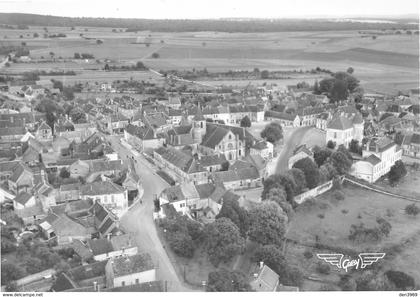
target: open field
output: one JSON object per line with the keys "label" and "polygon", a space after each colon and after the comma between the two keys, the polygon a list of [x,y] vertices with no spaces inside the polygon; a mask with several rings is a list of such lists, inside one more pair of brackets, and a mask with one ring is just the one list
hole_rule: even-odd
{"label": "open field", "polygon": [[[159,70],[205,68],[209,71],[250,70],[255,68],[275,70],[308,70],[319,67],[335,71],[344,70],[351,65],[355,70],[355,74],[367,91],[375,91],[394,94],[398,91],[418,87],[419,76],[418,71],[419,63],[418,54],[419,50],[418,35],[381,35],[374,39],[370,37],[364,38],[356,31],[300,32],[256,33],[194,32],[170,33],[148,32],[123,32],[113,33],[111,28],[82,28],[78,27],[74,29],[54,27],[48,28],[49,34],[65,33],[67,38],[32,38],[33,33],[43,34],[43,29],[39,27],[32,27],[28,30],[0,30],[0,39],[3,45],[18,45],[25,41],[34,58],[48,57],[50,52],[54,52],[55,57],[71,58],[75,52],[92,53],[96,59],[110,59],[116,64],[132,64],[142,59],[146,66]],[[51,69],[72,69],[82,72],[86,69],[103,68],[103,64],[86,65],[82,64],[68,64],[62,65],[58,64]],[[13,72],[48,66],[40,64],[13,64],[7,71]],[[275,83],[287,85],[293,84],[304,79],[312,82],[320,77],[307,77],[297,76],[292,79],[277,80]],[[235,85],[247,84],[249,81],[237,82],[224,81],[205,83]],[[149,56],[156,51],[161,56],[157,59],[153,59]],[[96,45],[96,39],[101,39],[104,44]],[[150,47],[146,47],[145,40],[151,43]]]}
{"label": "open field", "polygon": [[[315,205],[307,208],[303,205],[298,208],[295,216],[292,220],[288,236],[303,242],[313,242],[316,234],[318,235],[321,242],[327,244],[335,246],[350,247],[358,250],[370,248],[382,248],[398,243],[420,231],[420,225],[417,218],[410,217],[404,213],[405,206],[411,203],[405,200],[396,199],[389,196],[377,193],[352,186],[345,186],[343,190],[345,197],[344,201],[339,201],[331,196],[331,192],[321,195],[315,199]],[[353,242],[348,239],[349,231],[352,224],[364,223],[367,227],[376,225],[375,221],[378,216],[384,218],[392,225],[392,229],[388,237],[377,243],[365,242]],[[317,216],[321,214],[325,215],[323,219]]]}

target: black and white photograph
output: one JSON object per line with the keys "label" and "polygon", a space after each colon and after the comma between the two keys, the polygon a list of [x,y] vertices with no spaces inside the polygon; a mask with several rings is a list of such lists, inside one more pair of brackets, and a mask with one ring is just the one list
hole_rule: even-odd
{"label": "black and white photograph", "polygon": [[1,293],[3,297],[33,297],[86,294],[143,294],[185,292],[200,296],[218,292],[262,294],[269,292],[279,296],[346,295],[416,297],[420,291],[420,147],[419,0],[113,0],[0,0],[0,165]]}

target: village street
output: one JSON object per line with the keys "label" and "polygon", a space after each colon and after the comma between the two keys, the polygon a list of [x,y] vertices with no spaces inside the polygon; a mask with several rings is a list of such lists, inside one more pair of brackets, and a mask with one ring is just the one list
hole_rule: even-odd
{"label": "village street", "polygon": [[[142,199],[142,203],[137,202],[121,219],[120,226],[123,230],[133,235],[140,250],[150,253],[155,262],[158,266],[158,280],[167,281],[167,291],[191,291],[191,289],[185,287],[179,279],[171,262],[161,242],[158,237],[156,227],[153,218],[153,211],[154,205],[153,198],[169,185],[152,171],[146,164],[147,161],[141,156],[135,158],[135,169],[141,180],[144,189],[144,193]],[[119,139],[111,136],[107,136],[108,141],[110,141],[113,148],[119,155],[121,159],[125,160],[133,156],[131,152],[121,144]]]}

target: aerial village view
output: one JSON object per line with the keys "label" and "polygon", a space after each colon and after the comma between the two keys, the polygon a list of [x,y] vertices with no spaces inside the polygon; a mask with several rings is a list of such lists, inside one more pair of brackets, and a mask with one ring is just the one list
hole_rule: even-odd
{"label": "aerial village view", "polygon": [[1,292],[214,292],[391,291],[411,291],[420,289],[420,125],[418,16],[371,20],[335,19],[269,20],[261,19],[165,20],[142,18],[108,18],[90,17],[79,18],[23,13],[0,13],[0,178],[1,228]]}

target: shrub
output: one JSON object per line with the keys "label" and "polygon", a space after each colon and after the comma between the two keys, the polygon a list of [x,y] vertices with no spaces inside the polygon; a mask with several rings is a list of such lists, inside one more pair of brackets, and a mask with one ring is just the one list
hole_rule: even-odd
{"label": "shrub", "polygon": [[317,214],[318,218],[323,219],[325,218],[325,215],[323,214],[318,214],[318,216]]}
{"label": "shrub", "polygon": [[318,262],[316,267],[316,271],[322,274],[326,274],[326,275],[330,273],[331,268],[329,264],[327,263],[322,262]]}
{"label": "shrub", "polygon": [[348,212],[348,210],[347,209],[343,209],[341,212],[344,214],[347,214]]}
{"label": "shrub", "polygon": [[313,257],[313,253],[311,251],[307,250],[306,250],[303,255],[305,255],[303,256],[307,259],[311,259]]}
{"label": "shrub", "polygon": [[388,270],[385,274],[388,279],[397,287],[397,289],[403,290],[407,290],[414,289],[415,285],[414,278],[409,275],[403,272],[399,271]]}
{"label": "shrub", "polygon": [[405,207],[405,213],[409,215],[417,216],[420,212],[420,208],[414,203],[410,204]]}

